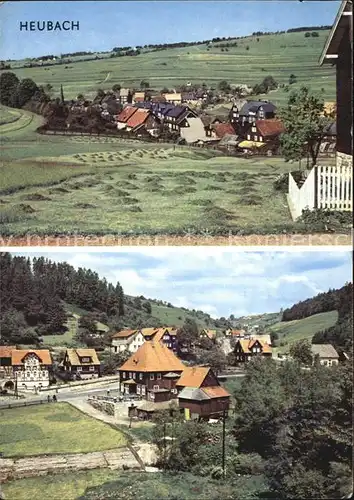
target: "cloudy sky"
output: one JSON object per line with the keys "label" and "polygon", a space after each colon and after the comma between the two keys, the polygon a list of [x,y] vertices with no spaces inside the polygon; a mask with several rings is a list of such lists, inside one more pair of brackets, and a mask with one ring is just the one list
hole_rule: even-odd
{"label": "cloudy sky", "polygon": [[[234,36],[245,36],[257,31],[277,31],[302,26],[332,25],[340,3],[336,0],[326,1],[271,0],[251,1],[206,1],[202,3],[194,1],[107,1],[58,1],[46,2],[40,1],[0,2],[0,27],[2,42],[0,46],[0,59],[33,57],[49,54],[57,54],[78,51],[99,51],[110,50],[116,46],[132,46],[158,43],[205,40],[213,37]],[[79,21],[80,31],[19,31],[19,22],[44,20],[59,21]]]}
{"label": "cloudy sky", "polygon": [[42,255],[54,261],[66,261],[76,268],[81,267],[92,269],[112,283],[120,282],[126,294],[143,296],[168,301],[174,305],[203,310],[214,317],[228,317],[231,313],[237,317],[245,315],[279,311],[281,307],[286,308],[301,300],[311,297],[330,288],[338,288],[344,285],[346,281],[352,281],[352,270],[351,253],[348,249],[308,251],[297,249],[293,251],[243,251],[236,248],[211,247],[169,247],[124,248],[112,251],[91,251],[66,249],[54,250],[47,252],[31,251],[16,253],[16,255],[37,256]]}

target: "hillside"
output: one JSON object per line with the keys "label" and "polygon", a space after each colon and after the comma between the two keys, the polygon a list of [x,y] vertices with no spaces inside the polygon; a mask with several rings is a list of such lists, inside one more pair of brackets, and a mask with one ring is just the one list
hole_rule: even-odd
{"label": "hillside", "polygon": [[[144,326],[182,326],[187,318],[194,319],[200,328],[215,328],[215,322],[209,315],[200,311],[194,311],[169,305],[158,304],[151,301],[151,314],[147,313],[143,308],[137,306],[140,297],[126,296],[126,303],[127,315],[123,320],[125,328],[136,328],[137,322]],[[63,334],[53,335],[45,335],[43,338],[43,344],[50,346],[73,346],[82,344],[74,339],[78,331],[78,322],[80,317],[90,312],[74,305],[65,303],[64,306],[68,316],[65,325],[67,329]],[[109,331],[110,327],[102,322],[96,321],[97,329],[101,331]]]}
{"label": "hillside", "polygon": [[231,322],[234,328],[240,327],[247,325],[249,329],[258,325],[261,330],[268,327],[279,321],[281,313],[264,313],[262,314],[245,316],[234,318]]}
{"label": "hillside", "polygon": [[[292,89],[304,85],[310,86],[312,90],[318,92],[328,101],[334,100],[335,92],[335,75],[333,67],[320,67],[318,61],[329,31],[320,30],[317,37],[305,38],[305,32],[286,33],[258,36],[251,36],[220,43],[206,44],[144,52],[136,56],[126,56],[74,62],[68,64],[18,69],[11,69],[20,78],[31,78],[39,85],[53,85],[53,95],[59,95],[60,85],[63,84],[65,99],[71,99],[81,93],[88,97],[92,97],[99,87],[106,91],[116,84],[138,88],[142,80],[148,81],[151,88],[160,90],[164,87],[172,88],[190,82],[197,84],[205,83],[216,87],[221,80],[226,80],[231,84],[252,86],[262,81],[265,76],[272,75],[279,84],[288,84],[290,74],[297,76],[297,82],[291,86]],[[268,95],[277,104],[285,103],[289,94],[282,88]]]}
{"label": "hillside", "polygon": [[307,339],[311,342],[313,336],[318,332],[334,326],[338,319],[338,311],[332,311],[313,315],[302,319],[284,322],[284,321],[276,323],[268,327],[267,331],[270,333],[273,332],[278,335],[278,339],[275,344],[276,346],[276,352],[287,352],[291,343],[304,339]]}

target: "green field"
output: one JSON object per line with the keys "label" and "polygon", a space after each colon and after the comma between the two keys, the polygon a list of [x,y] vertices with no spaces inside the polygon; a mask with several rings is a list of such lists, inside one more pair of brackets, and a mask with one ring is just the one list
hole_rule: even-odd
{"label": "green field", "polygon": [[[333,101],[335,94],[335,73],[333,67],[319,67],[319,58],[329,32],[320,30],[317,38],[306,38],[303,32],[261,36],[257,43],[257,37],[252,36],[237,40],[238,47],[229,47],[227,52],[214,45],[208,50],[207,44],[148,52],[132,57],[107,58],[100,60],[74,62],[70,64],[45,67],[13,69],[19,78],[33,78],[37,84],[44,85],[48,83],[52,85],[56,94],[59,94],[60,85],[63,85],[65,98],[74,98],[81,92],[87,97],[92,97],[98,88],[109,89],[116,83],[124,86],[139,87],[141,80],[147,80],[152,88],[159,90],[166,86],[170,88],[189,82],[200,84],[205,83],[216,86],[222,80],[226,80],[231,84],[237,85],[244,84],[251,86],[261,82],[265,76],[271,75],[281,84],[287,84],[291,73],[297,75],[297,83],[292,86],[309,85],[315,92],[321,92],[326,100]],[[277,104],[285,103],[288,94],[282,90],[270,93],[269,97]]]}
{"label": "green field", "polygon": [[315,333],[333,326],[336,322],[338,318],[338,311],[331,311],[329,312],[317,314],[303,319],[277,323],[269,327],[269,331],[278,333],[279,338],[276,342],[279,347],[277,347],[272,351],[282,353],[288,351],[290,344],[303,339],[311,340]]}
{"label": "green field", "polygon": [[4,234],[50,234],[77,233],[81,234],[138,233],[159,233],[178,232],[191,229],[214,231],[222,229],[254,231],[267,227],[276,228],[293,225],[284,194],[273,190],[273,182],[279,174],[290,170],[292,166],[277,158],[248,160],[239,158],[215,156],[213,152],[157,146],[148,148],[142,143],[139,149],[112,149],[98,153],[80,153],[56,157],[39,157],[26,161],[7,162],[2,168],[0,192],[1,206],[0,210]]}
{"label": "green field", "polygon": [[126,445],[126,439],[123,434],[107,425],[88,416],[66,403],[51,403],[37,406],[0,410],[0,450],[7,457],[29,456],[56,453],[73,453],[98,451],[118,448]]}
{"label": "green field", "polygon": [[2,488],[6,499],[19,500],[37,499],[64,500],[74,500],[84,493],[87,488],[97,486],[109,481],[112,481],[117,478],[117,472],[106,469],[102,470],[98,469],[96,470],[81,472],[69,472],[64,474],[50,475],[16,480],[8,482],[2,485]]}

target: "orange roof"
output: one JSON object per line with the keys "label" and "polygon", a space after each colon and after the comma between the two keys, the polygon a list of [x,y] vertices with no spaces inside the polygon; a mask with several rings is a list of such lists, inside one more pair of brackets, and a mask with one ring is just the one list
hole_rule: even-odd
{"label": "orange roof", "polygon": [[148,117],[150,113],[150,111],[145,109],[138,109],[136,113],[135,113],[129,118],[127,122],[127,126],[133,128],[140,126],[145,122]]}
{"label": "orange roof", "polygon": [[151,336],[157,332],[158,330],[158,328],[154,328],[150,327],[151,328],[146,328],[140,329],[140,331],[144,337],[147,336]]}
{"label": "orange roof", "polygon": [[47,365],[52,365],[52,361],[51,356],[49,350],[44,349],[42,350],[16,350],[16,349],[11,352],[11,359],[12,357],[11,363],[13,366],[16,365],[23,365],[23,361],[25,357],[29,354],[35,354],[40,360],[42,364]]}
{"label": "orange roof", "polygon": [[4,358],[9,357],[11,358],[11,351],[16,349],[16,346],[0,346],[0,358]]}
{"label": "orange roof", "polygon": [[210,367],[203,367],[198,366],[194,367],[185,367],[183,372],[180,378],[177,382],[176,385],[185,387],[189,387],[200,388],[210,369]]}
{"label": "orange roof", "polygon": [[235,336],[239,336],[243,334],[244,332],[241,330],[233,330],[232,329],[231,334]]}
{"label": "orange roof", "polygon": [[120,122],[126,123],[129,119],[129,118],[139,109],[131,106],[126,106],[118,116],[117,119]]}
{"label": "orange roof", "polygon": [[209,397],[213,398],[226,397],[230,397],[230,395],[223,387],[219,386],[215,386],[211,387],[203,387],[202,389]]}
{"label": "orange roof", "polygon": [[201,337],[204,333],[210,340],[213,340],[216,336],[216,330],[211,330],[205,329],[201,331]]}
{"label": "orange roof", "polygon": [[265,119],[263,120],[257,120],[256,123],[257,128],[263,137],[278,135],[284,132],[285,130],[283,123],[279,120],[269,119]]}
{"label": "orange roof", "polygon": [[111,338],[127,338],[131,336],[137,332],[137,330],[123,330],[114,334],[113,334]]}
{"label": "orange roof", "polygon": [[184,370],[185,366],[176,356],[173,352],[164,345],[159,342],[147,341],[119,368],[119,371],[155,372],[166,372],[175,371],[180,372]]}
{"label": "orange roof", "polygon": [[240,344],[244,353],[249,353],[252,351],[250,350],[254,345],[254,344],[258,342],[261,345],[263,354],[264,353],[272,353],[272,348],[265,342],[256,338],[254,339],[242,339],[238,340],[239,344]]}

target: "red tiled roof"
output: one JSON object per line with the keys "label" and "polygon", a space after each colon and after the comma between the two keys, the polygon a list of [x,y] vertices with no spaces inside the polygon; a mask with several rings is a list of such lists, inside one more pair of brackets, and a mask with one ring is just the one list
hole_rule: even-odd
{"label": "red tiled roof", "polygon": [[283,123],[279,120],[263,119],[265,120],[257,120],[256,123],[256,127],[263,137],[278,135],[284,132],[285,130]]}
{"label": "red tiled roof", "polygon": [[118,116],[117,119],[120,122],[126,123],[129,119],[129,118],[133,116],[133,114],[139,109],[132,106],[126,106]]}
{"label": "red tiled roof", "polygon": [[141,109],[137,109],[139,110],[135,113],[128,119],[127,124],[128,127],[134,128],[141,125],[145,122],[149,115],[150,111],[149,110]]}
{"label": "red tiled roof", "polygon": [[230,395],[223,387],[219,386],[214,386],[212,387],[203,387],[202,389],[210,398],[229,397],[230,397]]}
{"label": "red tiled roof", "polygon": [[235,135],[235,131],[233,127],[230,123],[221,123],[216,125],[215,126],[215,132],[217,136],[217,137],[222,138],[227,134]]}
{"label": "red tiled roof", "polygon": [[52,361],[51,356],[49,350],[43,349],[45,350],[13,350],[11,353],[11,358],[12,358],[11,362],[12,366],[17,365],[22,365],[24,361],[24,358],[29,354],[34,354],[40,359],[42,364],[47,365],[52,365]]}

